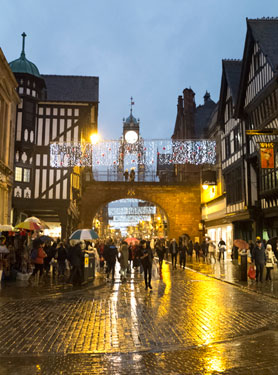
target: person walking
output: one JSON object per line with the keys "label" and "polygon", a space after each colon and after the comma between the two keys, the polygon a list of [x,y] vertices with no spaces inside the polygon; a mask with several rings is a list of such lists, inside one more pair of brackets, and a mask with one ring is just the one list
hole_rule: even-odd
{"label": "person walking", "polygon": [[165,252],[162,244],[160,240],[158,239],[155,244],[154,248],[159,260],[159,266],[161,270],[163,262],[164,256],[164,252]]}
{"label": "person walking", "polygon": [[258,282],[260,277],[260,282],[263,282],[263,273],[265,261],[265,253],[263,245],[262,246],[262,242],[260,239],[256,241],[256,244],[253,253],[253,261],[255,262],[256,268],[256,282]]}
{"label": "person walking", "polygon": [[207,244],[206,239],[203,239],[203,240],[200,247],[200,251],[203,257],[203,261],[206,262],[208,251],[208,242]]}
{"label": "person walking", "polygon": [[271,244],[267,244],[265,252],[266,262],[266,281],[268,280],[272,280],[271,275],[271,270],[273,269],[275,261],[276,263],[277,261],[277,260],[273,251],[272,252],[272,248]]}
{"label": "person walking", "polygon": [[44,243],[39,239],[35,239],[33,242],[33,248],[31,253],[31,257],[33,260],[34,265],[35,267],[33,271],[32,276],[33,278],[39,271],[39,275],[40,279],[43,275],[44,265],[44,260],[47,256],[43,248],[44,248]]}
{"label": "person walking", "polygon": [[81,285],[83,280],[83,276],[82,267],[84,262],[84,258],[83,253],[81,247],[81,243],[78,243],[74,245],[69,247],[68,258],[69,261],[71,265],[71,271],[70,276],[68,282],[74,285]]}
{"label": "person walking", "polygon": [[169,250],[172,257],[172,269],[176,269],[177,267],[176,268],[177,259],[178,249],[178,245],[175,239],[176,238],[173,238],[170,245]]}
{"label": "person walking", "polygon": [[106,260],[107,266],[106,272],[107,280],[108,281],[109,281],[110,273],[112,273],[112,282],[116,281],[115,280],[115,266],[118,253],[118,251],[112,239],[109,239],[107,245],[105,246],[103,255],[105,260]]}
{"label": "person walking", "polygon": [[225,241],[221,238],[218,244],[219,254],[218,260],[220,261],[221,259],[221,255],[223,255],[223,261],[224,259],[224,254],[226,250],[226,245]]}
{"label": "person walking", "polygon": [[201,249],[200,245],[198,241],[196,241],[194,245],[195,254],[196,258],[196,262],[197,260],[199,263],[200,257],[200,249]]}
{"label": "person walking", "polygon": [[58,243],[57,247],[58,255],[57,259],[58,263],[58,276],[60,276],[64,277],[65,275],[66,265],[67,253],[66,246],[64,241],[62,241]]}
{"label": "person walking", "polygon": [[119,260],[121,268],[120,273],[121,271],[121,278],[122,282],[125,282],[126,280],[128,264],[129,256],[129,252],[128,245],[126,241],[123,241],[119,252]]}
{"label": "person walking", "polygon": [[216,247],[213,241],[211,240],[210,239],[208,247],[209,259],[210,263],[212,263],[212,258],[214,259],[214,263],[216,263],[216,259],[215,254]]}
{"label": "person walking", "polygon": [[150,247],[145,240],[141,240],[140,245],[139,251],[140,253],[140,258],[142,266],[144,271],[145,287],[146,291],[148,288],[152,289],[151,283],[152,273],[152,267],[153,255],[152,251]]}
{"label": "person walking", "polygon": [[186,254],[188,250],[186,245],[184,241],[181,245],[179,253],[180,267],[181,268],[185,269],[186,259]]}
{"label": "person walking", "polygon": [[191,239],[188,244],[188,248],[187,253],[188,251],[188,255],[190,258],[190,260],[192,263],[193,251],[194,248],[193,243]]}

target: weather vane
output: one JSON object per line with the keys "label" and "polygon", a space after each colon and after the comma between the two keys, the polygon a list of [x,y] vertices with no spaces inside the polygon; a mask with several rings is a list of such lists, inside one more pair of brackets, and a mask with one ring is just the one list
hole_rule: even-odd
{"label": "weather vane", "polygon": [[136,103],[133,101],[133,97],[131,95],[130,101],[131,99],[130,108],[130,112],[132,115],[132,106]]}

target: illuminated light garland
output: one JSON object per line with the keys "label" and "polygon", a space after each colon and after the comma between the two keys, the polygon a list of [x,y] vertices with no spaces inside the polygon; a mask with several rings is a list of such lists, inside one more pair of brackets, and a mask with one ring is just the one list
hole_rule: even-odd
{"label": "illuminated light garland", "polygon": [[191,164],[197,165],[206,164],[215,164],[216,160],[216,142],[211,140],[141,140],[134,144],[125,144],[121,141],[104,141],[94,145],[87,143],[81,143],[77,142],[73,143],[68,142],[62,143],[52,143],[50,146],[50,161],[51,167],[59,168],[76,166],[85,167],[107,166],[108,167],[120,165],[127,155],[131,159],[131,163],[135,165],[151,165],[155,164],[160,165]]}

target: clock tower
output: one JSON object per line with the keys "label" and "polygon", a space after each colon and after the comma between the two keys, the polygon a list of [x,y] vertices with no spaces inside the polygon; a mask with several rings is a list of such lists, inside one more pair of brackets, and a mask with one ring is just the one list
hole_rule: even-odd
{"label": "clock tower", "polygon": [[123,119],[123,131],[121,144],[119,152],[119,164],[118,171],[121,175],[127,168],[129,173],[132,168],[137,175],[136,179],[140,180],[144,179],[144,165],[140,163],[143,155],[142,150],[142,146],[143,142],[140,136],[140,120],[134,117],[132,111],[134,103],[133,99],[131,96],[130,109],[130,113],[128,117]]}
{"label": "clock tower", "polygon": [[140,120],[135,118],[132,113],[132,107],[134,104],[133,98],[131,97],[130,111],[130,115],[125,119],[124,117],[123,122],[123,139],[124,143],[129,144],[135,144],[139,139],[139,126]]}

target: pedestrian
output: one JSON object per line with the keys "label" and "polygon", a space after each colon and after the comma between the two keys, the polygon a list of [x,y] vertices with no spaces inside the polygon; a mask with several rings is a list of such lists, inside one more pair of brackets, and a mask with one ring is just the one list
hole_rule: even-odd
{"label": "pedestrian", "polygon": [[253,254],[253,261],[255,262],[256,268],[256,282],[258,282],[260,277],[260,282],[263,282],[263,273],[265,261],[265,253],[263,245],[262,247],[262,242],[260,239],[256,241],[256,243]]}
{"label": "pedestrian", "polygon": [[40,279],[43,275],[44,265],[44,259],[45,259],[47,255],[44,250],[44,248],[45,244],[38,238],[33,241],[33,248],[31,253],[31,257],[33,260],[34,265],[35,267],[33,271],[32,276],[33,278],[39,271],[39,275]]}
{"label": "pedestrian", "polygon": [[272,252],[272,248],[271,244],[267,244],[265,252],[266,262],[266,281],[268,280],[272,280],[271,277],[271,270],[273,269],[275,261],[276,263],[277,261],[277,260],[273,251]]}
{"label": "pedestrian", "polygon": [[76,243],[74,246],[74,242],[72,242],[72,246],[70,246],[68,254],[68,259],[71,265],[71,270],[70,277],[68,282],[73,284],[74,285],[81,285],[83,281],[83,276],[82,267],[84,263],[84,256],[81,247],[81,243]]}
{"label": "pedestrian", "polygon": [[185,269],[186,259],[186,254],[188,250],[186,245],[185,242],[183,242],[180,247],[179,256],[180,264],[180,268],[181,268]]}
{"label": "pedestrian", "polygon": [[135,172],[134,168],[131,168],[130,175],[129,176],[129,180],[130,182],[134,182],[135,178]]}
{"label": "pedestrian", "polygon": [[152,251],[150,247],[145,240],[141,240],[139,250],[140,248],[140,258],[142,266],[144,271],[145,287],[146,291],[148,288],[152,289],[151,283],[152,273],[152,267],[153,255]]}
{"label": "pedestrian", "polygon": [[203,261],[205,262],[207,258],[208,250],[208,244],[205,239],[206,238],[204,238],[201,244],[200,249],[200,253],[201,253],[203,257]]}
{"label": "pedestrian", "polygon": [[190,260],[192,263],[193,251],[194,248],[192,240],[190,240],[188,244],[188,255],[190,258]]}
{"label": "pedestrian", "polygon": [[124,178],[127,183],[129,176],[129,174],[128,169],[127,168],[123,174]]}
{"label": "pedestrian", "polygon": [[176,238],[173,238],[170,244],[169,250],[172,257],[172,269],[176,269],[177,267],[176,268],[177,259],[178,249],[178,245],[175,239]]}
{"label": "pedestrian", "polygon": [[216,247],[213,241],[211,239],[209,242],[208,248],[209,260],[211,264],[212,262],[212,258],[214,259],[214,263],[216,263],[216,259],[215,254]]}
{"label": "pedestrian", "polygon": [[116,281],[115,280],[115,266],[118,253],[118,251],[112,239],[108,239],[107,243],[104,248],[104,252],[103,255],[107,265],[106,271],[107,281],[109,281],[110,275],[111,272],[112,274],[112,282]]}
{"label": "pedestrian", "polygon": [[198,241],[196,241],[193,248],[194,248],[195,252],[196,260],[197,261],[199,262],[200,256],[200,252],[201,248]]}
{"label": "pedestrian", "polygon": [[164,256],[165,248],[163,247],[162,242],[158,239],[155,244],[154,249],[158,257],[159,261],[159,266],[161,270],[163,262]]}
{"label": "pedestrian", "polygon": [[129,252],[128,245],[126,241],[123,241],[120,248],[119,255],[119,260],[121,268],[120,273],[121,271],[121,278],[122,282],[124,282],[126,281],[127,271],[128,266]]}
{"label": "pedestrian", "polygon": [[219,254],[218,260],[220,261],[221,259],[221,255],[223,255],[223,261],[224,259],[224,254],[226,250],[226,245],[225,241],[221,238],[218,244]]}
{"label": "pedestrian", "polygon": [[58,276],[65,276],[66,265],[67,253],[65,245],[66,244],[62,241],[58,243],[57,247],[57,251],[58,255],[57,254],[58,268]]}

